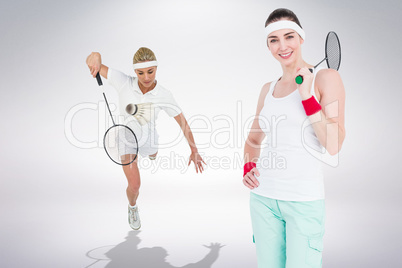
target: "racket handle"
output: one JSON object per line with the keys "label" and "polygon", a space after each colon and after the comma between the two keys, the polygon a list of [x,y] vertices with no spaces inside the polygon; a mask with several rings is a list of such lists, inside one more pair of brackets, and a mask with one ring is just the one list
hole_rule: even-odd
{"label": "racket handle", "polygon": [[[297,84],[302,84],[303,80],[303,77],[300,75],[296,77],[295,80]],[[313,69],[311,68],[309,68],[310,72],[313,73]]]}
{"label": "racket handle", "polygon": [[303,77],[300,75],[295,78],[295,82],[298,84],[302,84],[303,80]]}
{"label": "racket handle", "polygon": [[98,72],[96,76],[97,81],[99,86],[102,86],[103,85],[99,72]]}

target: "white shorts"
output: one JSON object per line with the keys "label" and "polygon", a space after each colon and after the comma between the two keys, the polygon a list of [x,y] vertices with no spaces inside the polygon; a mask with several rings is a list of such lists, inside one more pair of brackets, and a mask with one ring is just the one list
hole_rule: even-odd
{"label": "white shorts", "polygon": [[146,157],[154,154],[158,152],[158,140],[159,136],[156,130],[151,131],[151,133],[135,128],[134,130],[132,129],[136,136],[137,142],[133,139],[134,140],[129,140],[126,138],[119,138],[119,157],[128,154],[137,154],[137,144],[139,145],[138,152],[142,157]]}

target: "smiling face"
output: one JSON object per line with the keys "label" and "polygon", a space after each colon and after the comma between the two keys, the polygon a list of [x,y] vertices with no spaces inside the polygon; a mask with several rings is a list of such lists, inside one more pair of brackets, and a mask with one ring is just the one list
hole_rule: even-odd
{"label": "smiling face", "polygon": [[302,59],[301,50],[301,45],[304,41],[294,30],[290,29],[282,29],[275,31],[270,34],[267,39],[267,43],[268,47],[272,54],[281,64],[287,66],[296,63]]}
{"label": "smiling face", "polygon": [[143,89],[147,90],[152,89],[155,83],[156,69],[157,69],[156,65],[151,67],[139,69],[136,69],[135,72],[137,75],[139,83],[140,88]]}

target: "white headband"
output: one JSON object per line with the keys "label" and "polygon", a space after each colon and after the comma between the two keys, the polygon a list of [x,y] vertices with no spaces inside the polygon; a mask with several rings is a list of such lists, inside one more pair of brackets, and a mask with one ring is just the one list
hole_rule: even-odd
{"label": "white headband", "polygon": [[143,62],[134,64],[133,65],[134,70],[139,69],[151,67],[156,66],[158,66],[158,62],[156,61],[145,61],[147,62]]}
{"label": "white headband", "polygon": [[296,23],[292,21],[285,20],[282,20],[278,21],[271,23],[265,28],[266,38],[268,38],[269,34],[270,34],[275,31],[283,29],[291,29],[295,31],[300,35],[303,40],[305,40],[305,33],[303,29]]}

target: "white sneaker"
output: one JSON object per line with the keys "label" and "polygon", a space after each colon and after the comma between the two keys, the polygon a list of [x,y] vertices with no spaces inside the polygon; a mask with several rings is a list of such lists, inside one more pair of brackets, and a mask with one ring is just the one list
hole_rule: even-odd
{"label": "white sneaker", "polygon": [[132,229],[136,230],[140,229],[141,225],[140,219],[138,211],[138,206],[134,207],[136,208],[130,208],[132,207],[128,206],[128,218],[129,224]]}

